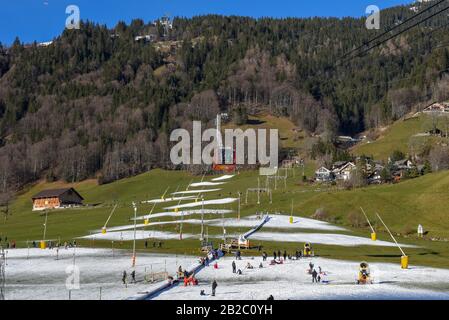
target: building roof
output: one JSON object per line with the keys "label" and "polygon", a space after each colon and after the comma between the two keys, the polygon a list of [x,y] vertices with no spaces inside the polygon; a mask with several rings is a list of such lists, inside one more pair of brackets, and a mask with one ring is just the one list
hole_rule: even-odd
{"label": "building roof", "polygon": [[78,195],[83,201],[85,199],[73,188],[63,188],[61,189],[52,189],[44,190],[40,192],[32,197],[33,201],[35,199],[45,198],[58,197],[67,192],[71,190],[72,191]]}

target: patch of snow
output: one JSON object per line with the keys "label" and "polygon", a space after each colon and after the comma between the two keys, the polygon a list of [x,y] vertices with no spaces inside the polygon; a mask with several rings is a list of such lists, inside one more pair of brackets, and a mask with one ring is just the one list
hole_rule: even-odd
{"label": "patch of snow", "polygon": [[[200,208],[199,210],[187,210],[176,212],[166,212],[156,213],[149,215],[141,216],[137,217],[137,220],[151,219],[165,217],[178,217],[182,215],[187,216],[192,215],[203,214],[201,213],[208,214],[212,214],[217,215],[228,214],[233,212],[233,210],[219,209],[204,209],[204,211],[203,212]],[[134,218],[130,219],[134,221]]]}
{"label": "patch of snow", "polygon": [[[361,246],[365,245],[372,246],[381,246],[392,247],[396,246],[394,242],[380,241],[382,240],[373,241],[369,238],[339,234],[307,233],[287,233],[265,232],[261,231],[254,234],[249,238],[253,240],[283,242],[295,242],[304,243],[308,242],[314,244],[320,244],[344,246]],[[401,244],[402,247],[416,247],[412,245],[405,245]]]}
{"label": "patch of snow", "polygon": [[[172,197],[161,199],[163,198],[157,199],[148,200],[146,201],[142,201],[142,203],[152,203],[150,204],[159,203],[163,203],[176,201],[191,200],[197,198],[194,196],[185,196],[183,197]],[[196,193],[198,193],[197,191]]]}
{"label": "patch of snow", "polygon": [[177,208],[181,209],[184,208],[188,208],[202,206],[203,204],[206,205],[227,204],[232,203],[238,200],[238,198],[226,198],[222,199],[208,200],[202,201],[198,201],[196,202],[179,205],[163,208],[167,210],[172,210]]}
{"label": "patch of snow", "polygon": [[[92,234],[87,236],[81,237],[82,239],[101,240],[126,241],[130,241],[134,239],[134,231],[114,231],[112,232],[107,232],[106,234],[100,233]],[[149,230],[136,230],[136,240],[154,239],[167,240],[179,240],[181,236],[177,233],[167,232],[163,231]],[[189,239],[194,237],[198,238],[200,236],[183,233],[183,239]]]}
{"label": "patch of snow", "polygon": [[172,195],[189,194],[193,194],[204,193],[220,191],[222,189],[218,188],[215,188],[217,189],[208,189],[196,190],[192,190],[180,191],[172,193]]}
{"label": "patch of snow", "polygon": [[[374,281],[374,285],[355,285],[359,266],[358,262],[332,260],[317,257],[298,260],[288,260],[282,265],[270,266],[268,262],[263,262],[260,257],[244,259],[236,262],[237,268],[243,271],[242,276],[232,273],[232,258],[226,257],[218,261],[219,268],[207,267],[196,275],[199,281],[199,286],[195,287],[178,286],[159,295],[154,299],[163,300],[265,300],[272,294],[275,300],[322,300],[331,299],[354,300],[425,299],[440,299],[449,300],[449,270],[426,267],[412,267],[407,270],[401,270],[400,264],[372,263],[368,261]],[[326,274],[325,278],[329,283],[312,284],[312,277],[306,271],[310,262],[314,263],[314,268],[318,271],[320,266]],[[211,296],[211,283],[215,279],[218,285],[215,298]],[[246,269],[248,262],[252,265],[255,269]],[[205,290],[206,296],[199,295],[201,290]],[[259,263],[263,263],[263,268],[259,268]]]}
{"label": "patch of snow", "polygon": [[[7,280],[5,290],[6,300],[68,300],[69,292],[66,287],[66,282],[70,274],[66,273],[67,267],[73,266],[74,261],[80,272],[80,290],[71,290],[71,300],[98,300],[100,296],[104,300],[112,300],[125,299],[140,292],[145,292],[159,286],[161,282],[153,284],[144,282],[144,275],[152,270],[154,272],[167,272],[171,275],[175,274],[180,264],[184,269],[196,262],[198,258],[192,256],[138,253],[136,261],[136,284],[130,283],[126,286],[122,284],[122,274],[125,269],[130,282],[132,252],[123,250],[76,248],[65,249],[61,248],[58,253],[58,260],[55,249],[50,250],[30,249],[28,254],[27,249],[7,249],[7,263],[5,270]],[[73,258],[75,252],[75,261]]]}
{"label": "patch of snow", "polygon": [[225,182],[201,182],[197,183],[194,183],[190,184],[189,188],[190,187],[197,187],[212,186],[216,186],[225,184]]}
{"label": "patch of snow", "polygon": [[223,176],[216,178],[212,179],[212,181],[219,181],[228,180],[234,177],[236,175],[223,175]]}

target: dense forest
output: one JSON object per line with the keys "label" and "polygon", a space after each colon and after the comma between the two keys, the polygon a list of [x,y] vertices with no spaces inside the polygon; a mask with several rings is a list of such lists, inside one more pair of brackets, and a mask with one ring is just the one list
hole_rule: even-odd
{"label": "dense forest", "polygon": [[[66,30],[49,45],[23,44],[18,38],[11,47],[0,46],[0,191],[16,190],[28,183],[44,177],[49,180],[63,179],[72,182],[96,176],[103,183],[140,173],[155,167],[169,168],[169,136],[172,129],[180,127],[189,128],[193,119],[212,125],[217,112],[228,112],[236,123],[243,123],[246,115],[263,109],[275,115],[287,116],[307,134],[320,134],[330,140],[338,133],[353,134],[391,123],[419,106],[430,102],[449,98],[449,63],[447,15],[441,14],[364,55],[341,62],[340,57],[369,39],[415,14],[408,5],[384,10],[381,15],[382,31],[366,30],[364,18],[255,19],[246,17],[209,15],[191,18],[175,18],[171,29],[166,32],[162,25],[150,23],[137,19],[128,25],[120,21],[113,29],[87,21],[82,22],[80,30]],[[152,33],[152,41],[140,41],[135,38]]]}

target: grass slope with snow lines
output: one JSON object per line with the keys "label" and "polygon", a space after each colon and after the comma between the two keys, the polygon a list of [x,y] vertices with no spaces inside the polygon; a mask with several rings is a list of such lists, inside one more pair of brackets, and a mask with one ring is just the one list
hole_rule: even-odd
{"label": "grass slope with snow lines", "polygon": [[[286,191],[281,187],[273,191],[273,203],[269,204],[267,198],[262,195],[260,206],[256,202],[256,195],[249,194],[247,203],[241,201],[241,218],[246,217],[262,211],[290,213],[293,198],[293,212],[299,213],[302,217],[310,217],[317,208],[324,208],[330,218],[337,226],[347,228],[349,235],[369,237],[369,227],[354,228],[350,218],[360,214],[361,205],[373,221],[379,240],[392,241],[374,215],[377,210],[401,243],[416,245],[420,248],[406,250],[413,263],[444,267],[449,265],[449,246],[444,241],[429,241],[434,237],[449,238],[448,214],[447,210],[448,200],[445,196],[449,187],[449,171],[431,174],[394,185],[385,185],[345,191],[299,183],[300,170],[296,170],[296,176],[289,174]],[[115,227],[129,224],[134,214],[130,203],[160,197],[169,186],[169,192],[185,189],[192,182],[200,181],[202,177],[195,177],[185,172],[175,171],[165,171],[157,169],[138,176],[99,186],[92,180],[73,184],[55,183],[40,183],[22,192],[10,206],[10,215],[0,223],[0,234],[16,241],[18,246],[26,247],[28,241],[41,239],[43,232],[44,212],[31,212],[31,196],[44,189],[74,186],[91,206],[87,208],[49,211],[47,229],[47,239],[59,239],[65,241],[84,236],[104,225],[114,205],[119,204],[107,227]],[[354,260],[364,259],[396,262],[398,252],[397,248],[369,247],[353,247],[350,253],[342,247],[316,245],[319,252],[339,259]],[[237,191],[244,194],[246,189],[257,186],[257,171],[243,171],[221,186],[222,190],[205,194],[205,199],[219,199],[223,197],[238,197]],[[167,240],[165,250],[170,253],[199,252],[198,242],[193,240],[182,242],[175,240]],[[420,222],[429,233],[424,239],[418,239],[412,234],[406,237],[406,233],[414,231]],[[215,209],[225,209],[235,211],[227,216],[237,218],[238,202],[229,204],[209,206]],[[153,228],[159,231],[179,233],[175,225],[167,224]],[[149,214],[152,208],[151,204],[138,205],[138,216]],[[278,248],[280,243],[276,242],[253,240],[267,248]],[[220,235],[223,231],[218,227],[209,227],[209,235]],[[248,229],[229,227],[228,233],[242,234]],[[198,234],[201,226],[191,225],[187,231],[191,234]],[[302,243],[284,243],[285,248],[297,248]],[[95,246],[110,247],[111,243],[98,241]],[[80,244],[90,246],[94,243],[89,240],[79,240]],[[171,216],[159,217],[156,221],[173,220]],[[164,206],[158,204],[154,210],[162,213]],[[143,248],[144,241],[137,241],[137,248]],[[130,248],[131,244],[124,242],[122,248]],[[208,215],[206,219],[215,219],[214,215]],[[305,169],[309,176],[314,170]],[[204,177],[209,181],[214,177]]]}
{"label": "grass slope with snow lines", "polygon": [[196,207],[206,205],[204,206],[211,205],[220,205],[229,204],[237,201],[239,199],[237,198],[224,198],[222,199],[208,200],[200,201],[189,203],[167,207],[163,208],[167,210],[172,210],[177,208],[179,209]]}
{"label": "grass slope with snow lines", "polygon": [[[340,261],[321,258],[305,258],[299,261],[289,260],[283,265],[270,266],[259,258],[236,261],[237,268],[243,270],[243,275],[232,274],[232,258],[225,258],[220,260],[218,270],[208,266],[196,275],[199,280],[199,287],[189,287],[179,286],[163,293],[155,298],[161,300],[189,300],[193,299],[204,300],[266,300],[270,294],[277,300],[297,299],[306,300],[344,299],[357,300],[396,299],[440,299],[449,300],[449,270],[413,266],[408,270],[401,270],[398,264],[375,263],[369,265],[374,279],[374,285],[355,285],[358,269],[358,262]],[[327,274],[326,278],[330,284],[312,284],[311,276],[307,272],[309,262],[313,262],[317,271],[319,266]],[[211,296],[211,282],[215,279],[218,284],[216,296]],[[251,270],[246,268],[248,262],[255,267]],[[205,290],[207,296],[200,296],[200,290]],[[263,263],[263,268],[259,269],[259,263]]]}

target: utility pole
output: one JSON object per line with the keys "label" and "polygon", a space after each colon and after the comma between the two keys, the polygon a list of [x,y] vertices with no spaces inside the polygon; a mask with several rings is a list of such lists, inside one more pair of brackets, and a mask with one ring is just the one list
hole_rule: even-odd
{"label": "utility pole", "polygon": [[202,201],[201,218],[201,239],[199,240],[204,241],[204,197],[202,197]]}
{"label": "utility pole", "polygon": [[136,233],[137,215],[137,210],[136,203],[134,202],[131,204],[133,205],[134,213],[134,229],[133,246],[133,250],[132,263],[132,267],[135,268],[136,256]]}
{"label": "utility pole", "polygon": [[241,194],[239,190],[238,195],[239,195],[238,204],[238,219],[240,222],[241,214],[240,216],[241,206]]}
{"label": "utility pole", "polygon": [[5,255],[3,247],[0,246],[0,300],[5,300],[5,284],[6,280],[5,275],[5,268],[6,262]]}

